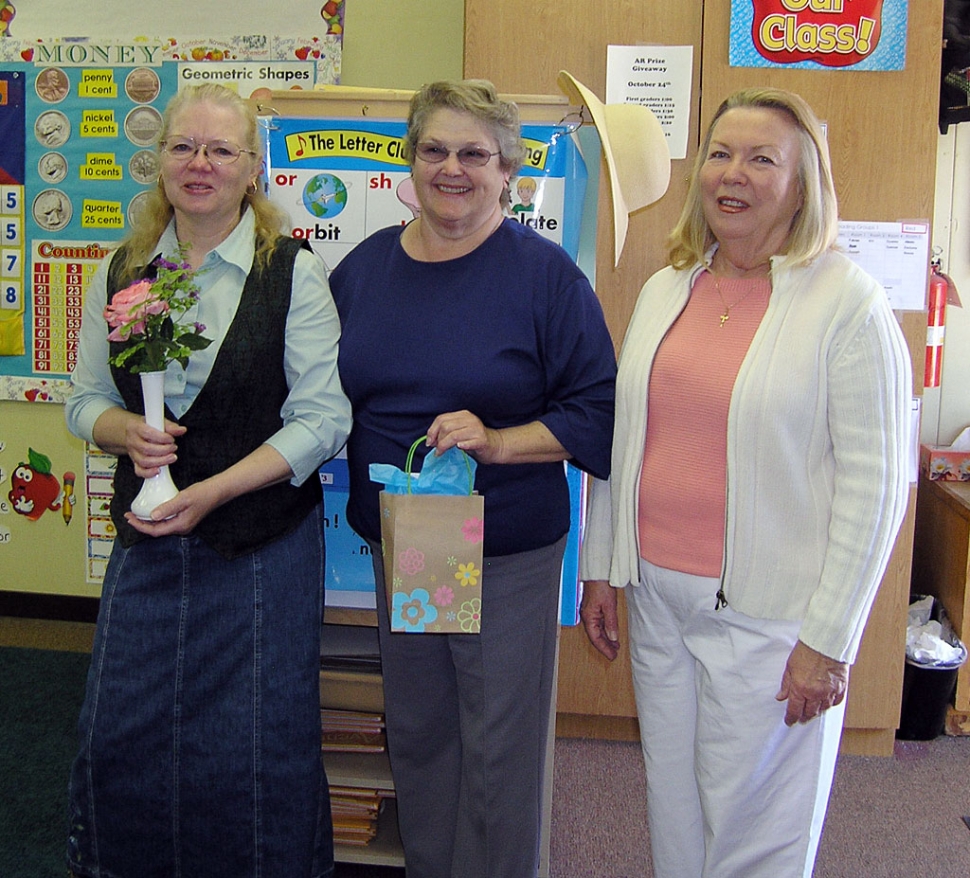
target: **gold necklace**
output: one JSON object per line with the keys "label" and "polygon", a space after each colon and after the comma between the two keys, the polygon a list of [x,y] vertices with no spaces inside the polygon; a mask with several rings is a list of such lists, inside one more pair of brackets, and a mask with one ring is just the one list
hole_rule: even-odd
{"label": "gold necklace", "polygon": [[724,307],[724,311],[719,317],[719,328],[722,328],[729,319],[730,313],[730,309],[737,306],[755,290],[755,287],[753,286],[737,300],[729,305],[726,301],[720,289],[718,277],[712,273],[716,290],[721,301]]}

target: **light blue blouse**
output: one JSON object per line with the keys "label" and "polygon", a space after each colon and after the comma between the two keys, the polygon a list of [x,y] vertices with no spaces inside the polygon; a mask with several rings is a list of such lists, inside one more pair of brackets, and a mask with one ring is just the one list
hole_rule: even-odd
{"label": "light blue blouse", "polygon": [[[340,323],[329,289],[325,264],[316,253],[300,250],[294,266],[291,303],[286,324],[284,363],[289,393],[281,411],[283,427],[266,441],[285,458],[294,474],[291,484],[298,485],[315,473],[321,462],[333,456],[343,445],[351,427],[351,407],[343,391],[336,366]],[[233,232],[207,255],[197,274],[200,296],[197,313],[190,311],[182,320],[196,320],[206,327],[203,335],[214,340],[206,350],[193,352],[186,371],[177,363],[170,364],[165,381],[165,403],[179,419],[189,410],[209,375],[222,342],[235,315],[240,295],[254,261],[254,217],[248,209]],[[77,365],[72,375],[73,392],[66,404],[67,426],[74,434],[93,443],[94,422],[109,408],[124,406],[108,365],[109,347],[103,311],[107,298],[107,270],[111,255],[102,262],[86,291]],[[178,246],[173,220],[159,240],[156,250],[174,261]]]}

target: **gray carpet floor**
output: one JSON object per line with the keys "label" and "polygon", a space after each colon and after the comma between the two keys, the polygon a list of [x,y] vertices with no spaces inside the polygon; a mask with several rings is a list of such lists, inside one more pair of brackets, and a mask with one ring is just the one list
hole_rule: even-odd
{"label": "gray carpet floor", "polygon": [[[941,737],[929,742],[897,742],[892,758],[842,756],[839,762],[815,872],[816,878],[963,878],[970,875],[970,829],[962,818],[970,816],[970,737]],[[555,752],[550,878],[651,878],[642,758],[637,743],[558,739]],[[28,738],[20,753],[0,753],[7,760],[0,775],[0,821],[8,830],[0,835],[0,878],[61,878],[64,794],[83,677],[83,660],[68,674],[52,669],[39,675],[48,685],[13,691],[6,668],[0,661],[0,740],[11,741],[14,724],[27,719],[58,736],[56,748]],[[0,645],[83,651],[90,648],[90,630],[78,626],[23,622],[0,616]],[[403,870],[344,866],[338,867],[337,878],[403,878]],[[27,778],[53,792],[30,799]],[[45,864],[33,859],[46,847],[53,852]],[[0,651],[0,659],[14,660],[20,650]],[[51,679],[60,679],[65,691],[48,689]],[[21,831],[9,831],[17,820],[22,820]]]}
{"label": "gray carpet floor", "polygon": [[[961,817],[970,814],[970,737],[942,737],[930,742],[896,742],[893,758],[844,756],[839,760],[827,818],[814,874],[816,878],[959,878],[970,875],[970,830]],[[652,878],[646,822],[645,785],[639,745],[631,743],[560,739],[556,742],[550,878]]]}

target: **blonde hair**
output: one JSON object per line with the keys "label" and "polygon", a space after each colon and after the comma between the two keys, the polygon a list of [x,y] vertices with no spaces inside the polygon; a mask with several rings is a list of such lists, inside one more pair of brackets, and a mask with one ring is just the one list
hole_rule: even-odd
{"label": "blonde hair", "polygon": [[516,174],[525,160],[526,150],[522,139],[518,107],[515,103],[501,100],[491,81],[480,79],[455,80],[443,80],[424,85],[411,99],[404,145],[402,154],[406,161],[413,163],[416,147],[433,112],[442,108],[468,113],[484,124],[498,142],[500,167],[510,176]]}
{"label": "blonde hair", "polygon": [[[162,125],[157,143],[163,142],[171,132],[172,122],[182,110],[195,103],[208,103],[232,110],[244,123],[244,142],[240,146],[255,153],[251,159],[258,168],[264,156],[255,110],[235,91],[219,84],[208,83],[180,90],[169,102],[164,112]],[[153,255],[158,241],[174,214],[173,206],[167,197],[160,177],[155,187],[148,191],[144,205],[130,233],[123,243],[124,258],[120,266],[120,280],[124,283],[134,280]],[[254,192],[246,192],[240,206],[241,213],[247,204],[254,214],[256,243],[255,264],[264,267],[287,225],[287,217],[283,210],[271,202],[257,185]]]}
{"label": "blonde hair", "polygon": [[704,215],[698,174],[708,157],[713,131],[719,119],[729,111],[738,108],[760,108],[781,111],[791,121],[796,131],[800,147],[797,180],[802,202],[791,223],[782,262],[793,265],[807,264],[833,246],[838,234],[838,208],[828,148],[820,123],[808,103],[798,95],[784,90],[766,87],[753,87],[736,92],[724,100],[713,117],[695,160],[682,213],[668,240],[668,260],[673,267],[681,269],[702,261],[716,241]]}

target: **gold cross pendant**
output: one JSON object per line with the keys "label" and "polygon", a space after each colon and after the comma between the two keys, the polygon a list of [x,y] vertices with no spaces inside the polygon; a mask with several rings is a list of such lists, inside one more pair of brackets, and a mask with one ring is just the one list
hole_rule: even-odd
{"label": "gold cross pendant", "polygon": [[726,322],[728,321],[729,317],[729,312],[725,311],[720,317],[720,321],[719,328],[723,327]]}

